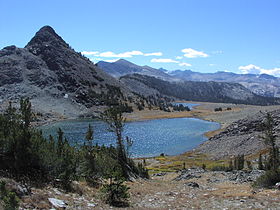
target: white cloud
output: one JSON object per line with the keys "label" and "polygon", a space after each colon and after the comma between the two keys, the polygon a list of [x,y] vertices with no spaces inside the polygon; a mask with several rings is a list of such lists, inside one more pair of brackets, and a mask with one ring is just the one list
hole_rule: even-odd
{"label": "white cloud", "polygon": [[209,66],[215,66],[217,64],[209,64]]}
{"label": "white cloud", "polygon": [[113,59],[109,60],[103,60],[106,62],[112,62],[110,63],[118,61],[120,59]]}
{"label": "white cloud", "polygon": [[115,53],[111,51],[102,52],[94,51],[86,51],[80,52],[84,55],[89,56],[101,57],[106,58],[130,58],[134,56],[161,56],[163,55],[162,52],[161,52],[143,53],[143,52],[135,50],[131,51],[129,51],[121,53]]}
{"label": "white cloud", "polygon": [[183,62],[184,63],[179,63],[179,66],[186,66],[188,67],[193,66],[191,64]]}
{"label": "white cloud", "polygon": [[261,68],[255,65],[251,64],[250,64],[246,66],[241,66],[240,65],[239,70],[241,70],[243,74],[260,74],[261,72]]}
{"label": "white cloud", "polygon": [[161,52],[156,52],[152,53],[145,53],[144,56],[161,56],[164,54]]}
{"label": "white cloud", "polygon": [[103,59],[99,58],[93,57],[95,58],[90,58],[91,62],[92,60],[93,62],[102,60]]}
{"label": "white cloud", "polygon": [[179,60],[184,58],[181,56],[176,56],[175,60],[176,59]]}
{"label": "white cloud", "polygon": [[151,59],[151,62],[158,63],[179,63],[179,62],[172,59],[167,58],[165,59],[160,59],[162,58],[158,59],[154,58],[155,59]]}
{"label": "white cloud", "polygon": [[159,59],[155,58],[150,60],[152,61],[150,62],[157,63],[175,63],[179,65],[180,66],[184,67],[188,67],[192,66],[191,64],[183,62],[180,62],[172,59],[166,58],[161,58]]}
{"label": "white cloud", "polygon": [[81,54],[86,55],[90,55],[88,56],[92,55],[96,55],[100,52],[96,51],[82,51]]}
{"label": "white cloud", "polygon": [[209,55],[201,51],[199,51],[189,48],[185,48],[187,49],[183,49],[182,52],[186,54],[183,55],[188,58],[192,58],[203,57],[208,57]]}
{"label": "white cloud", "polygon": [[104,52],[100,53],[97,55],[94,56],[103,57],[109,57],[124,58],[129,58],[135,55],[142,55],[144,54],[140,51],[131,51],[117,54],[113,53],[115,52],[107,51],[109,52]]}
{"label": "white cloud", "polygon": [[238,69],[244,74],[267,74],[277,76],[279,77],[280,75],[280,68],[266,69],[260,67],[252,64],[250,64],[246,66],[240,66]]}

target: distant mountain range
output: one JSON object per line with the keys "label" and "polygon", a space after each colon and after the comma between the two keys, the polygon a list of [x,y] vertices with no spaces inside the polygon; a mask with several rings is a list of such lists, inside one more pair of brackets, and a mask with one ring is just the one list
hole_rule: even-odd
{"label": "distant mountain range", "polygon": [[104,71],[112,76],[117,78],[130,74],[134,74],[134,73],[151,76],[165,80],[170,81],[176,81],[181,80],[174,77],[159,69],[157,69],[147,66],[139,66],[135,64],[123,59],[119,59],[118,61],[110,63],[111,62],[98,61],[97,66],[104,70]]}
{"label": "distant mountain range", "polygon": [[188,70],[184,71],[179,70],[173,71],[168,74],[178,78],[188,81],[202,81],[209,82],[207,81],[225,82],[229,82],[238,83],[242,85],[258,95],[265,96],[276,97],[280,97],[280,78],[265,74],[255,75],[257,74],[237,74],[229,72],[204,73],[195,72]]}
{"label": "distant mountain range", "polygon": [[280,97],[280,78],[265,74],[258,75],[254,74],[237,74],[229,72],[203,73],[195,72],[189,70],[181,71],[183,70],[170,71],[163,69],[157,69],[147,66],[139,66],[122,59],[115,62],[111,63],[100,61],[97,65],[106,72],[117,78],[126,75],[135,73],[145,75],[151,76],[171,82],[176,81],[193,81],[206,82],[213,81],[217,82],[238,83],[249,89],[249,90],[258,95],[272,97]]}
{"label": "distant mountain range", "polygon": [[200,82],[190,81],[170,82],[166,81],[150,76],[138,74],[130,74],[120,78],[121,82],[131,89],[131,91],[135,92],[146,97],[152,96],[158,94],[179,99],[183,100],[211,102],[252,104],[255,105],[267,105],[278,104],[280,103],[280,99],[278,98],[260,96],[255,94],[240,84],[236,83],[218,82]]}

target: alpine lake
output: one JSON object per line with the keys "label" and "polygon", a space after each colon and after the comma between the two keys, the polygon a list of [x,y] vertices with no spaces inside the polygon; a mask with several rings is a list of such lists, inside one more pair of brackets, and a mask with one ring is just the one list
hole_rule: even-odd
{"label": "alpine lake", "polygon": [[[178,155],[190,150],[207,140],[203,133],[221,128],[218,123],[192,118],[173,118],[171,119],[159,119],[125,123],[123,135],[125,140],[126,136],[132,139],[133,143],[129,151],[132,157],[136,158],[139,157],[150,157],[157,156],[163,153],[166,155]],[[115,145],[116,137],[114,133],[108,131],[108,125],[102,121],[90,119],[92,120],[70,120],[62,121],[46,125],[40,127],[45,137],[52,135],[56,138],[58,128],[62,129],[64,133],[64,137],[68,139],[69,143],[73,145],[83,145],[85,141],[85,137],[89,124],[93,127],[94,133],[94,137],[93,144],[104,145],[106,146]],[[182,103],[183,105],[191,108],[197,104]]]}

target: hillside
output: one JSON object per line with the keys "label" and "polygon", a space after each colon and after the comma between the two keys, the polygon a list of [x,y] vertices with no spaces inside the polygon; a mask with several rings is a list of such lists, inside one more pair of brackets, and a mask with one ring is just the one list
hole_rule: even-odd
{"label": "hillside", "polygon": [[[259,113],[244,118],[234,122],[228,126],[220,133],[212,137],[207,141],[198,147],[197,151],[208,154],[217,159],[226,158],[243,154],[246,155],[254,154],[258,151],[265,149],[266,145],[264,144],[264,140],[259,137],[263,135],[263,129],[262,124],[265,120],[265,112],[257,112]],[[279,136],[280,134],[280,109],[272,111],[269,111],[274,120],[274,130],[276,135]],[[275,142],[279,145],[280,141]]]}
{"label": "hillside", "polygon": [[214,82],[196,82],[192,81],[176,82],[169,82],[145,75],[134,74],[132,75],[127,75],[120,78],[120,81],[127,85],[131,90],[137,93],[144,95],[158,93],[171,97],[173,97],[184,100],[201,101],[215,102],[230,103],[240,103],[247,104],[262,105],[279,104],[279,100],[274,98],[265,97],[259,96],[253,93],[241,85],[236,83]]}
{"label": "hillside", "polygon": [[96,65],[109,74],[117,78],[127,75],[136,73],[144,75],[151,76],[164,80],[171,81],[179,81],[175,77],[171,76],[163,71],[158,69],[153,68],[148,66],[140,66],[123,59],[119,59],[118,61],[110,63],[110,62],[99,61]]}
{"label": "hillside", "polygon": [[8,100],[14,100],[16,101],[22,97],[29,97],[36,108],[46,112],[54,111],[62,114],[75,116],[86,111],[93,106],[106,105],[106,103],[113,103],[114,100],[119,100],[126,101],[128,97],[136,97],[121,83],[117,80],[100,69],[88,59],[75,51],[49,26],[43,26],[35,35],[27,45],[23,48],[19,48],[15,46],[10,46],[6,47],[0,51],[0,102],[4,102]]}
{"label": "hillside", "polygon": [[230,72],[203,73],[190,71],[191,70],[182,71],[178,70],[168,73],[172,76],[188,81],[205,81],[205,82],[209,81],[224,82],[232,82],[241,84],[256,94],[263,96],[280,97],[280,78],[265,74],[259,74],[261,75],[253,74],[237,74]]}

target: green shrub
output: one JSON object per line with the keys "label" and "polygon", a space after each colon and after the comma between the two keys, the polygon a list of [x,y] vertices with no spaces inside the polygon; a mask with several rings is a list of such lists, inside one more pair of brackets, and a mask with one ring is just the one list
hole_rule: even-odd
{"label": "green shrub", "polygon": [[1,181],[0,186],[0,197],[3,203],[4,210],[13,210],[18,209],[19,205],[19,199],[14,192],[9,192],[11,191],[7,190],[5,186],[7,184],[3,181]]}
{"label": "green shrub", "polygon": [[214,109],[215,112],[220,111],[222,111],[222,108],[220,107]]}
{"label": "green shrub", "polygon": [[235,157],[234,158],[233,169],[236,170],[242,170],[244,168],[245,158],[244,160],[244,155],[239,155]]}
{"label": "green shrub", "polygon": [[229,171],[233,170],[229,167],[224,165],[216,165],[211,168],[210,169],[210,170],[215,171]]}
{"label": "green shrub", "polygon": [[112,206],[119,207],[125,207],[129,205],[128,201],[129,195],[128,191],[129,189],[130,188],[125,185],[124,185],[122,180],[120,180],[107,184],[103,185],[100,191],[101,191],[101,199],[106,203]]}
{"label": "green shrub", "polygon": [[280,182],[280,171],[279,169],[277,170],[272,170],[266,171],[264,175],[261,176],[255,181],[254,186],[257,187],[271,188],[272,187],[278,182]]}

